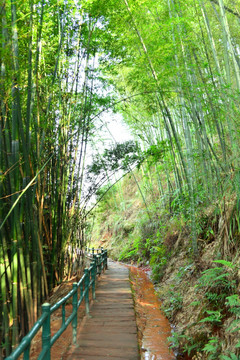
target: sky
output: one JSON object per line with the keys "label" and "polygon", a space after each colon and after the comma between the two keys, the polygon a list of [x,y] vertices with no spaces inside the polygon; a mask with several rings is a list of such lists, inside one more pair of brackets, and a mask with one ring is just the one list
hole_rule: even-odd
{"label": "sky", "polygon": [[[91,164],[95,154],[102,154],[106,148],[110,148],[116,144],[114,143],[121,143],[125,142],[129,140],[135,140],[131,134],[127,126],[124,122],[121,114],[117,114],[110,111],[103,112],[98,120],[98,123],[95,129],[98,128],[97,136],[95,137],[96,141],[92,141],[88,143],[87,150],[87,155],[85,165],[86,166]],[[122,175],[122,171],[117,171],[112,181],[116,181],[116,178],[120,178]],[[97,196],[93,195],[89,202],[90,208],[96,201],[96,197]],[[88,182],[86,177],[84,177],[84,188],[87,189],[90,184]]]}
{"label": "sky", "polygon": [[128,140],[133,140],[133,136],[131,134],[129,129],[125,123],[123,122],[121,114],[115,114],[111,113],[113,114],[106,114],[104,119],[108,125],[107,126],[107,127],[112,135],[113,140],[117,142],[124,142]]}

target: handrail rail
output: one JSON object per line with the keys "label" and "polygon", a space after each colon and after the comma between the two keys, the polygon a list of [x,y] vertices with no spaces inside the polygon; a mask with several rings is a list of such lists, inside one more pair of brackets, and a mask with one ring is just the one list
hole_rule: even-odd
{"label": "handrail rail", "polygon": [[[78,282],[73,283],[73,287],[66,296],[65,296],[52,306],[48,303],[44,303],[42,306],[42,314],[25,337],[23,338],[18,346],[5,360],[17,360],[20,355],[24,354],[23,360],[29,360],[31,341],[40,329],[42,326],[42,350],[38,357],[38,360],[51,360],[51,347],[66,329],[72,321],[72,325],[73,331],[72,330],[73,343],[76,344],[77,330],[77,311],[84,298],[85,300],[85,310],[87,315],[89,312],[89,291],[92,287],[92,298],[95,299],[95,292],[96,276],[101,274],[107,267],[107,250],[100,249],[100,254],[98,249],[91,248],[91,258],[92,261],[89,267],[84,269],[84,274]],[[51,337],[51,332],[50,325],[52,313],[61,307],[62,305],[62,324],[59,330]],[[72,297],[72,312],[66,320],[65,311],[65,307],[67,300]],[[88,249],[86,249],[85,256],[88,256]],[[78,297],[79,288],[80,290],[80,296],[78,300]],[[97,254],[94,253],[96,249]]]}

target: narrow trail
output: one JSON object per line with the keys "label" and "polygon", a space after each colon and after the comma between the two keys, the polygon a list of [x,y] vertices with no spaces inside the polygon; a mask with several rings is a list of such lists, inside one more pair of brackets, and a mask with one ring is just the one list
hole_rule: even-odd
{"label": "narrow trail", "polygon": [[79,328],[77,339],[77,345],[72,347],[63,358],[65,360],[103,360],[107,359],[122,360],[140,360],[138,345],[138,340],[136,323],[133,300],[129,280],[129,272],[128,268],[122,265],[109,261],[109,269],[102,275],[97,287],[96,293],[96,297],[90,310],[90,314],[86,316]]}
{"label": "narrow trail", "polygon": [[[117,263],[109,260],[109,269],[101,277],[96,290],[96,300],[92,303],[89,315],[85,316],[78,329],[77,345],[71,347],[67,353],[61,358],[64,360],[102,360],[106,359],[123,360],[163,360],[171,360],[176,359],[175,355],[168,347],[167,337],[171,335],[171,329],[168,321],[160,309],[161,305],[155,293],[153,284],[148,278],[146,272],[138,268]],[[133,295],[131,290],[132,285]]]}

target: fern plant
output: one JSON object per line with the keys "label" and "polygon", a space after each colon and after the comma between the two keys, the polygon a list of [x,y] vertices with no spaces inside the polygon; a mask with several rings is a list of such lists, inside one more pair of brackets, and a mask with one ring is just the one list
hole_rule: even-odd
{"label": "fern plant", "polygon": [[208,322],[209,322],[215,325],[215,324],[217,325],[221,324],[222,316],[223,318],[221,311],[221,309],[217,311],[214,311],[206,310],[206,312],[208,315],[208,316],[200,320],[199,323]]}
{"label": "fern plant", "polygon": [[235,292],[236,288],[236,282],[234,278],[234,265],[228,261],[222,260],[217,260],[213,262],[223,265],[221,266],[215,267],[205,270],[202,274],[196,287],[198,289],[205,289],[205,297],[211,305],[214,310],[225,305],[225,300],[229,294],[230,295]]}
{"label": "fern plant", "polygon": [[[232,295],[227,297],[225,303],[229,310],[235,317],[235,319],[231,324],[226,330],[228,332],[235,333],[233,332],[238,332],[240,329],[240,299],[238,294],[234,294]],[[240,342],[239,340],[235,346],[236,348],[240,348]]]}
{"label": "fern plant", "polygon": [[239,356],[235,355],[234,353],[230,353],[229,356],[225,355],[220,355],[220,359],[223,360],[240,360]]}
{"label": "fern plant", "polygon": [[218,359],[221,351],[221,343],[220,343],[218,338],[216,337],[211,337],[208,342],[204,347],[203,350],[207,355],[209,360]]}

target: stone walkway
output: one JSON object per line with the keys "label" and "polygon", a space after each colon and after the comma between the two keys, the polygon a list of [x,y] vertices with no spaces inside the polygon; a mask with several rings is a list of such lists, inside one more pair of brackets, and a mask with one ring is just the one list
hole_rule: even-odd
{"label": "stone walkway", "polygon": [[108,359],[117,360],[139,360],[140,358],[138,347],[137,332],[133,302],[129,279],[129,270],[125,267],[119,264],[109,261],[109,269],[101,277],[98,283],[96,293],[96,297],[90,310],[90,314],[86,316],[79,328],[77,342],[77,346],[72,348],[64,360],[104,360]]}

